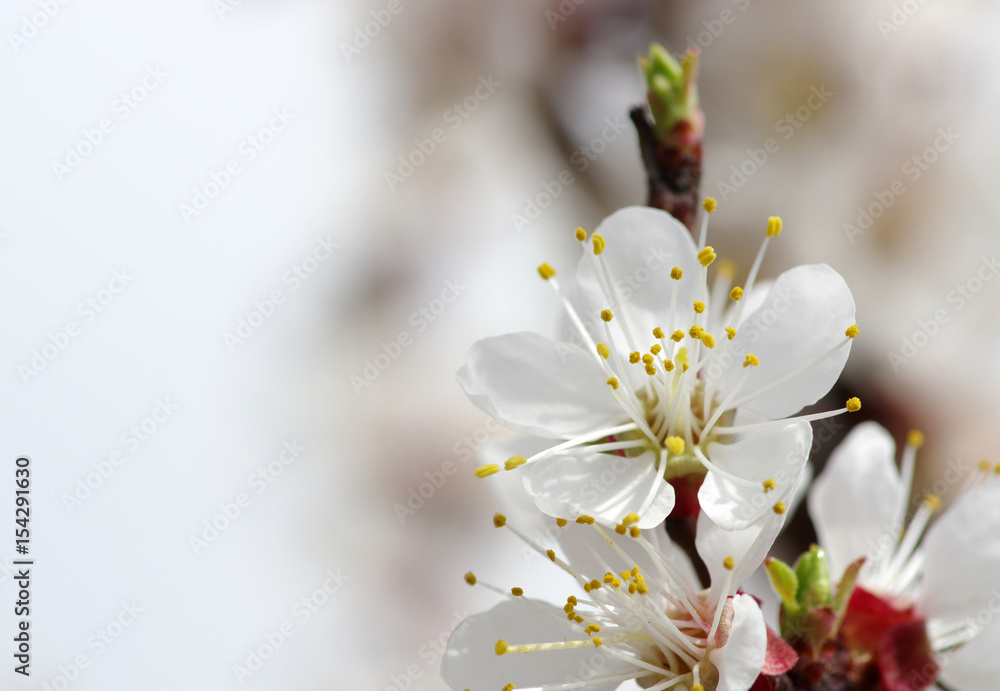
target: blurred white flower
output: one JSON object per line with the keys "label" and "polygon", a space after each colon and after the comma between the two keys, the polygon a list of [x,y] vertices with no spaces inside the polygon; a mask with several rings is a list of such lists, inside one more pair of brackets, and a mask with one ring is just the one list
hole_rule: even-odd
{"label": "blurred white flower", "polygon": [[[480,583],[508,598],[488,611],[470,617],[455,630],[442,663],[442,676],[452,689],[507,689],[529,687],[550,690],[580,688],[612,689],[632,678],[649,691],[698,688],[719,691],[748,691],[766,667],[774,674],[783,671],[795,660],[788,660],[786,646],[769,634],[759,605],[750,595],[737,594],[742,582],[760,565],[785,519],[774,514],[768,519],[742,531],[723,531],[704,515],[699,516],[697,550],[710,571],[712,587],[703,591],[687,557],[660,531],[641,532],[632,524],[638,517],[628,519],[630,535],[619,540],[594,523],[592,517],[582,517],[573,524],[560,519],[559,545],[566,560],[534,544],[518,530],[507,525],[532,547],[571,575],[585,591],[568,597],[563,607],[527,598],[520,587],[506,591],[478,580],[471,572],[465,578],[471,584]],[[506,518],[497,514],[495,525],[506,525]]]}
{"label": "blurred white flower", "polygon": [[886,688],[923,689],[939,677],[956,691],[995,691],[1000,674],[1000,624],[996,620],[1000,612],[1000,482],[989,478],[994,471],[986,461],[966,480],[952,467],[944,475],[949,484],[964,482],[955,505],[928,529],[928,522],[941,501],[935,494],[926,494],[908,524],[906,523],[916,450],[923,443],[921,434],[913,432],[904,451],[901,472],[895,466],[895,444],[888,432],[876,423],[866,422],[855,428],[832,455],[828,465],[812,487],[807,504],[821,543],[828,556],[832,579],[838,579],[850,562],[866,556],[840,634],[850,648],[878,656],[877,663]]}
{"label": "blurred white flower", "polygon": [[[785,419],[826,394],[840,374],[856,334],[854,299],[842,278],[827,265],[800,266],[782,274],[770,286],[755,283],[768,242],[782,231],[780,218],[769,218],[766,236],[743,287],[731,287],[735,270],[723,261],[710,284],[707,273],[717,254],[706,243],[708,213],[703,218],[697,247],[685,227],[665,212],[633,206],[619,211],[606,219],[592,236],[576,230],[585,251],[577,271],[577,294],[573,300],[562,291],[549,264],[538,271],[556,291],[575,330],[567,343],[525,332],[484,339],[473,345],[457,378],[472,402],[510,429],[563,442],[529,458],[514,457],[505,464],[508,471],[525,464],[524,487],[540,509],[551,516],[590,514],[604,525],[615,525],[626,513],[638,513],[640,529],[658,525],[679,502],[671,482],[698,494],[698,504],[717,524],[727,529],[743,529],[772,511],[782,512],[801,476],[811,443],[810,421],[860,408],[856,398],[837,411]],[[481,478],[500,470],[498,464],[478,468]],[[704,208],[714,210],[714,200],[708,199]],[[698,506],[685,496],[682,504]]]}

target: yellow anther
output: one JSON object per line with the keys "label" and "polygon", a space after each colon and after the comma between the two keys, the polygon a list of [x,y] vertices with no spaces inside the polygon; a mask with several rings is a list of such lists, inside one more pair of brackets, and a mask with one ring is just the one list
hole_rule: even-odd
{"label": "yellow anther", "polygon": [[475,472],[476,478],[484,478],[499,472],[500,468],[497,464],[486,464],[476,468]]}
{"label": "yellow anther", "polygon": [[739,301],[743,295],[744,292],[742,288],[736,285],[730,292],[729,297],[735,301]]}
{"label": "yellow anther", "polygon": [[716,346],[716,342],[712,334],[706,332],[701,335],[700,339],[705,346],[710,349],[714,348]]}
{"label": "yellow anther", "polygon": [[778,216],[773,216],[768,218],[766,233],[766,237],[776,237],[781,233],[782,227],[782,219]]}
{"label": "yellow anther", "polygon": [[680,280],[683,275],[683,270],[676,266],[671,269],[670,273],[670,277],[675,280]]}
{"label": "yellow anther", "polygon": [[692,325],[688,332],[691,337],[698,340],[705,331],[704,328],[698,325]]}
{"label": "yellow anther", "polygon": [[636,585],[634,582],[630,582],[632,583],[629,583],[628,590],[629,594],[634,594],[636,591]]}
{"label": "yellow anther", "polygon": [[577,615],[578,616],[574,616],[574,621],[579,624],[579,623],[583,623],[584,619],[581,617]]}
{"label": "yellow anther", "polygon": [[685,441],[683,438],[676,436],[669,436],[665,441],[666,448],[675,456],[683,453],[685,449]]}
{"label": "yellow anther", "polygon": [[664,368],[665,371],[668,372],[673,371],[674,367],[674,363],[670,360],[665,360],[663,364]]}
{"label": "yellow anther", "polygon": [[777,502],[773,507],[774,513],[779,515],[784,514],[786,510],[786,505],[782,502]]}
{"label": "yellow anther", "polygon": [[575,607],[578,603],[578,599],[574,596],[573,597],[572,595],[567,598],[567,602]]}
{"label": "yellow anther", "polygon": [[725,327],[725,331],[727,332],[727,336],[728,340],[733,340],[737,334],[736,330],[732,327]]}
{"label": "yellow anther", "polygon": [[518,587],[515,587],[511,588],[511,594],[517,597],[523,596],[524,592],[522,588]]}
{"label": "yellow anther", "polygon": [[614,578],[614,574],[611,572],[607,572],[604,576],[602,581],[606,584],[613,582]]}
{"label": "yellow anther", "polygon": [[619,388],[619,383],[618,379],[614,377],[610,377],[605,383],[610,386],[616,390]]}
{"label": "yellow anther", "polygon": [[615,588],[619,588],[621,585],[621,581],[617,578],[612,581],[611,585]]}
{"label": "yellow anther", "polygon": [[589,624],[583,631],[589,636],[594,633],[599,632],[600,628],[593,624]]}
{"label": "yellow anther", "polygon": [[707,246],[697,253],[697,258],[699,262],[703,267],[707,267],[715,260],[717,255],[711,246]]}
{"label": "yellow anther", "polygon": [[[592,589],[592,588],[589,583],[584,583],[583,588],[586,593],[590,593]],[[572,619],[573,617],[574,616],[569,617]]]}
{"label": "yellow anther", "polygon": [[592,640],[595,647],[602,645],[603,642],[601,638],[595,636]]}
{"label": "yellow anther", "polygon": [[858,326],[856,324],[851,326],[845,331],[845,335],[849,338],[853,339],[858,335],[860,331]]}
{"label": "yellow anther", "polygon": [[706,307],[704,302],[699,301],[695,301],[693,304],[694,311],[699,314],[703,313]]}
{"label": "yellow anther", "polygon": [[627,531],[627,527],[621,524],[619,524],[615,526],[615,532],[620,535],[624,535]]}
{"label": "yellow anther", "polygon": [[505,515],[500,513],[496,513],[493,518],[493,523],[496,528],[505,527],[507,519]]}
{"label": "yellow anther", "polygon": [[516,455],[511,457],[506,460],[504,466],[505,470],[509,471],[514,469],[523,465],[527,462],[525,457]]}
{"label": "yellow anther", "polygon": [[516,687],[513,683],[508,683],[503,687],[502,691],[514,691]]}
{"label": "yellow anther", "polygon": [[631,572],[627,570],[626,571],[622,571],[619,575],[627,582],[631,580],[632,576]]}
{"label": "yellow anther", "polygon": [[655,366],[651,364],[647,364],[646,366],[645,364],[645,369],[646,373],[650,376],[655,376],[656,372],[656,370]]}
{"label": "yellow anther", "polygon": [[592,236],[593,247],[593,251],[595,255],[599,255],[603,253],[606,245],[605,239],[600,234],[594,233]]}
{"label": "yellow anther", "polygon": [[743,367],[749,367],[753,366],[755,367],[759,365],[759,360],[753,353],[747,354],[747,355],[743,364]]}
{"label": "yellow anther", "polygon": [[507,650],[509,646],[504,640],[500,639],[499,638],[495,646],[495,654],[498,656],[503,655]]}
{"label": "yellow anther", "polygon": [[645,583],[639,582],[635,584],[636,586],[636,590],[641,594],[648,594],[649,588]]}
{"label": "yellow anther", "polygon": [[662,347],[658,344],[653,344],[650,349],[650,353],[654,355],[658,355],[662,350]]}
{"label": "yellow anther", "polygon": [[776,489],[776,483],[772,478],[768,478],[763,481],[763,486],[765,494],[766,492]]}
{"label": "yellow anther", "polygon": [[638,538],[641,533],[641,529],[636,526],[629,527],[629,535],[633,538]]}
{"label": "yellow anther", "polygon": [[666,337],[665,336],[663,330],[659,327],[657,327],[653,329],[653,333],[654,337],[658,339],[662,339]]}
{"label": "yellow anther", "polygon": [[604,359],[608,359],[610,355],[610,349],[606,344],[602,342],[597,344],[596,349],[599,355]]}
{"label": "yellow anther", "polygon": [[670,338],[676,342],[680,342],[684,338],[685,334],[682,330],[677,330],[671,334]]}
{"label": "yellow anther", "polygon": [[731,555],[726,557],[723,561],[724,567],[728,570],[734,570],[735,564],[733,557]]}
{"label": "yellow anther", "polygon": [[474,573],[472,571],[465,573],[464,578],[465,582],[469,585],[472,586],[476,585],[477,579]]}
{"label": "yellow anther", "polygon": [[647,353],[642,355],[642,362],[647,365],[654,363],[654,358],[652,354]]}
{"label": "yellow anther", "polygon": [[633,351],[629,356],[629,360],[631,364],[635,364],[639,362],[641,358],[641,354],[637,351]]}
{"label": "yellow anther", "polygon": [[607,322],[611,321],[613,317],[613,312],[609,309],[605,309],[601,311],[600,315],[603,321]]}
{"label": "yellow anther", "polygon": [[568,613],[572,613],[574,609],[574,605],[568,602],[567,603],[564,607],[564,612]]}
{"label": "yellow anther", "polygon": [[547,556],[549,557],[550,561],[554,562],[556,561],[556,557],[554,551],[550,549],[549,548],[546,552]]}
{"label": "yellow anther", "polygon": [[596,590],[602,588],[602,584],[599,580],[595,579],[594,579],[590,581],[589,585],[590,585],[592,590]]}
{"label": "yellow anther", "polygon": [[695,684],[691,686],[691,691],[704,691],[704,689],[703,685],[699,684]]}
{"label": "yellow anther", "polygon": [[998,463],[994,469],[994,472],[998,475],[1000,475],[1000,463]]}
{"label": "yellow anther", "polygon": [[588,515],[582,515],[575,520],[579,524],[584,524],[591,525],[595,522],[594,518]]}
{"label": "yellow anther", "polygon": [[539,274],[543,279],[548,280],[556,274],[556,270],[547,263],[542,263],[537,269]]}
{"label": "yellow anther", "polygon": [[980,471],[987,472],[991,469],[992,465],[988,459],[982,459],[978,464],[978,468]]}
{"label": "yellow anther", "polygon": [[939,510],[941,506],[941,501],[939,497],[935,494],[930,493],[926,495],[923,500],[924,504],[933,512],[935,512]]}
{"label": "yellow anther", "polygon": [[846,403],[846,408],[848,412],[856,412],[861,409],[861,404],[860,399],[856,397],[851,397]]}
{"label": "yellow anther", "polygon": [[622,519],[622,523],[626,526],[630,526],[640,521],[640,516],[634,512],[630,512]]}
{"label": "yellow anther", "polygon": [[713,213],[717,206],[717,202],[714,198],[710,197],[706,197],[702,205],[704,210],[709,214]]}
{"label": "yellow anther", "polygon": [[557,518],[556,520],[556,524],[560,527],[565,527],[567,524],[567,520],[562,518]]}
{"label": "yellow anther", "polygon": [[687,372],[689,368],[689,364],[687,363],[686,362],[683,366],[682,372]]}
{"label": "yellow anther", "polygon": [[578,227],[575,232],[575,237],[578,241],[583,242],[586,240],[587,235],[586,230],[581,227]]}
{"label": "yellow anther", "polygon": [[633,577],[634,578],[638,576],[639,576],[640,572],[639,566],[637,565],[632,568],[630,573]]}
{"label": "yellow anther", "polygon": [[919,430],[914,429],[909,432],[907,438],[907,443],[915,448],[919,448],[924,445],[925,439],[924,434]]}

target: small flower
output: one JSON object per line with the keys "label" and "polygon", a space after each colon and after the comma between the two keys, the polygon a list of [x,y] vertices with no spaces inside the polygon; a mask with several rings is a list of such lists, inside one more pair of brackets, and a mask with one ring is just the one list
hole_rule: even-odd
{"label": "small flower", "polygon": [[799,482],[812,440],[808,421],[859,409],[856,398],[834,411],[785,420],[826,393],[842,371],[855,335],[853,298],[842,278],[827,265],[800,266],[781,275],[768,287],[755,281],[768,243],[781,231],[780,220],[769,220],[763,244],[740,291],[731,286],[736,270],[725,264],[707,278],[717,255],[707,243],[707,213],[704,217],[697,246],[681,223],[660,210],[635,207],[615,212],[591,235],[577,231],[584,253],[576,274],[579,295],[574,302],[561,288],[552,267],[542,275],[556,293],[574,329],[569,344],[526,332],[483,339],[473,345],[457,378],[472,402],[512,430],[561,442],[526,459],[523,484],[539,508],[550,515],[592,515],[606,526],[630,511],[641,515],[640,528],[654,527],[670,513],[676,501],[673,483],[698,489],[700,508],[725,529],[742,529],[790,500],[790,492]]}
{"label": "small flower", "polygon": [[[698,518],[697,550],[710,571],[712,587],[702,591],[688,559],[661,531],[633,531],[634,537],[617,537],[585,517],[573,522],[560,521],[559,542],[566,560],[536,545],[505,520],[505,528],[513,531],[549,562],[569,573],[581,588],[568,596],[562,607],[528,597],[520,588],[504,589],[473,580],[505,597],[504,601],[488,611],[468,618],[453,634],[442,662],[442,677],[456,691],[466,689],[537,688],[549,690],[584,688],[612,689],[632,678],[649,691],[672,689],[718,691],[748,691],[767,666],[773,649],[759,604],[750,596],[737,593],[744,580],[758,567],[784,521],[776,516],[744,531],[722,531],[703,515]],[[625,516],[618,528],[633,527],[638,516]]]}
{"label": "small flower", "polygon": [[[841,639],[858,657],[874,656],[884,686],[891,691],[910,691],[926,688],[938,677],[956,691],[994,691],[1000,672],[1000,542],[1000,481],[988,481],[994,470],[987,462],[960,488],[956,503],[928,528],[931,517],[941,506],[937,495],[927,494],[906,524],[916,450],[924,442],[921,434],[912,432],[904,451],[901,472],[895,467],[895,445],[891,436],[876,423],[861,423],[836,450],[808,496],[809,511],[828,556],[832,576],[837,579],[850,562],[865,556],[840,632]],[[953,484],[962,478],[952,467],[944,474]]]}

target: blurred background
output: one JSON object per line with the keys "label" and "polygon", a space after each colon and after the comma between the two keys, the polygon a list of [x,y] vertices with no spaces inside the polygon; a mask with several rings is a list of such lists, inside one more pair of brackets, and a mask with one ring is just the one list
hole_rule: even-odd
{"label": "blurred background", "polygon": [[858,416],[877,419],[901,438],[913,426],[927,434],[914,487],[933,488],[947,466],[966,470],[997,449],[1000,313],[996,114],[1000,105],[999,4],[982,0],[808,1],[458,0],[192,0],[156,5],[112,1],[11,0],[0,11],[6,46],[0,50],[0,313],[3,319],[0,502],[0,635],[14,635],[14,458],[31,457],[32,661],[30,680],[3,669],[0,687],[19,689],[444,689],[437,669],[449,632],[463,616],[493,604],[490,594],[463,586],[469,568],[504,586],[541,567],[489,525],[497,501],[472,474],[479,448],[505,434],[466,400],[453,377],[474,339],[515,330],[554,331],[559,313],[533,268],[544,260],[565,269],[576,264],[575,227],[593,228],[613,209],[645,201],[644,176],[627,110],[645,97],[635,58],[655,39],[677,54],[692,46],[701,49],[700,91],[707,124],[702,192],[720,201],[709,232],[718,253],[748,270],[769,214],[783,216],[785,231],[769,251],[761,273],[771,277],[798,263],[828,262],[845,277],[855,296],[861,333],[830,408],[855,394],[865,402],[862,414],[817,428],[814,460],[819,464]]}

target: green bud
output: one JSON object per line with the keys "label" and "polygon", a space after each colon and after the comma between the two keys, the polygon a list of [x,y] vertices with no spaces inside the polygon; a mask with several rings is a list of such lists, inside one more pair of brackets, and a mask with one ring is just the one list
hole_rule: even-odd
{"label": "green bud", "polygon": [[696,83],[697,65],[698,55],[696,51],[687,51],[679,62],[660,45],[653,43],[650,47],[648,56],[641,56],[638,61],[647,83],[647,98],[652,115],[657,136],[661,138],[681,122],[686,122],[693,131],[700,132],[702,128],[702,118]]}
{"label": "green bud", "polygon": [[783,609],[789,614],[795,614],[799,608],[797,599],[798,579],[795,572],[790,566],[778,559],[769,557],[765,559],[764,566],[775,592],[781,597]]}
{"label": "green bud", "polygon": [[798,581],[798,587],[796,599],[800,606],[808,609],[831,605],[831,587],[828,567],[824,552],[814,543],[807,552],[800,556],[795,565],[795,570]]}

